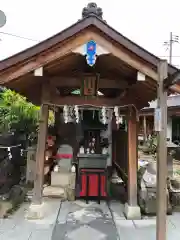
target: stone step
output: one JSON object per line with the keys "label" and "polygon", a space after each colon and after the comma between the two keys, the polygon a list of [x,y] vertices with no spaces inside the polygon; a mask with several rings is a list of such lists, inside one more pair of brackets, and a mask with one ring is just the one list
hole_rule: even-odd
{"label": "stone step", "polygon": [[43,191],[43,196],[45,197],[49,197],[60,198],[64,199],[68,198],[66,196],[66,192],[64,188],[57,186],[59,187],[55,186],[48,186],[44,188]]}

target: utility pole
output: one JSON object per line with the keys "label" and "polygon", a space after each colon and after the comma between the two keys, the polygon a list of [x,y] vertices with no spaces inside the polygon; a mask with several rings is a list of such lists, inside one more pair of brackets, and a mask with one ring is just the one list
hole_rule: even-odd
{"label": "utility pole", "polygon": [[166,140],[167,132],[167,91],[164,87],[164,79],[166,79],[168,75],[168,70],[167,72],[168,67],[167,60],[160,60],[159,64],[158,65],[158,87],[157,91],[158,99],[156,113],[157,111],[156,117],[157,115],[156,122],[156,130],[158,134],[158,140],[157,163],[157,206],[156,229],[156,240],[166,240],[166,224],[167,202],[167,190],[166,192],[167,184],[167,144]]}
{"label": "utility pole", "polygon": [[172,31],[171,33],[170,31],[170,36],[169,40],[164,42],[164,46],[168,47],[167,48],[166,50],[169,50],[169,63],[172,64],[172,59],[173,47],[173,43],[179,43],[179,36],[177,35],[173,35]]}
{"label": "utility pole", "polygon": [[172,64],[172,50],[173,40],[173,36],[172,32],[170,32],[170,36],[169,47],[169,63]]}

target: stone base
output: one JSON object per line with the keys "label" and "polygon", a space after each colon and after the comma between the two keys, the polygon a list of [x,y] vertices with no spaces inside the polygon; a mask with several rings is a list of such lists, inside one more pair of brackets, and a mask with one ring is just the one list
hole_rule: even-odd
{"label": "stone base", "polygon": [[8,212],[12,210],[13,209],[13,205],[12,202],[8,201],[0,201],[0,218],[3,218],[7,216]]}
{"label": "stone base", "polygon": [[44,215],[45,207],[44,203],[40,204],[34,204],[32,203],[29,208],[26,216],[27,219],[35,220],[36,219],[43,219]]}
{"label": "stone base", "polygon": [[43,191],[43,197],[48,197],[57,198],[66,199],[67,197],[65,191],[65,189],[60,187],[50,186],[48,186],[44,188]]}
{"label": "stone base", "polygon": [[126,203],[125,205],[124,212],[125,215],[128,220],[140,220],[141,218],[141,214],[140,207],[138,206],[131,206]]}
{"label": "stone base", "polygon": [[71,185],[75,186],[75,178],[76,174],[74,173],[62,171],[58,171],[60,172],[52,172],[51,175],[51,186],[58,187],[66,188],[67,186]]}

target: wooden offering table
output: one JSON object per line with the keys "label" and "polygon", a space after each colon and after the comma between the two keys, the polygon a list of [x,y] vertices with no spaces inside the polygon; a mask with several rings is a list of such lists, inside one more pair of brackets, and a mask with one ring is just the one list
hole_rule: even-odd
{"label": "wooden offering table", "polygon": [[78,157],[78,177],[79,191],[78,196],[81,197],[85,197],[87,202],[88,202],[89,198],[92,197],[97,197],[99,204],[102,197],[107,197],[107,173],[106,169],[107,161],[107,155],[99,154],[79,154]]}

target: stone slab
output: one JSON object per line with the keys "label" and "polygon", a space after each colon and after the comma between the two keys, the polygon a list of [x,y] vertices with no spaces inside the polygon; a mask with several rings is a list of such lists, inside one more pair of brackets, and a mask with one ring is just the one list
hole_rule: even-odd
{"label": "stone slab", "polygon": [[125,216],[123,212],[124,210],[124,205],[118,201],[111,201],[110,204],[110,206],[114,219],[121,220],[125,220]]}
{"label": "stone slab", "polygon": [[28,240],[41,240],[39,239],[47,240],[51,240],[52,235],[52,231],[49,229],[45,229],[43,230],[36,230],[32,232]]}

